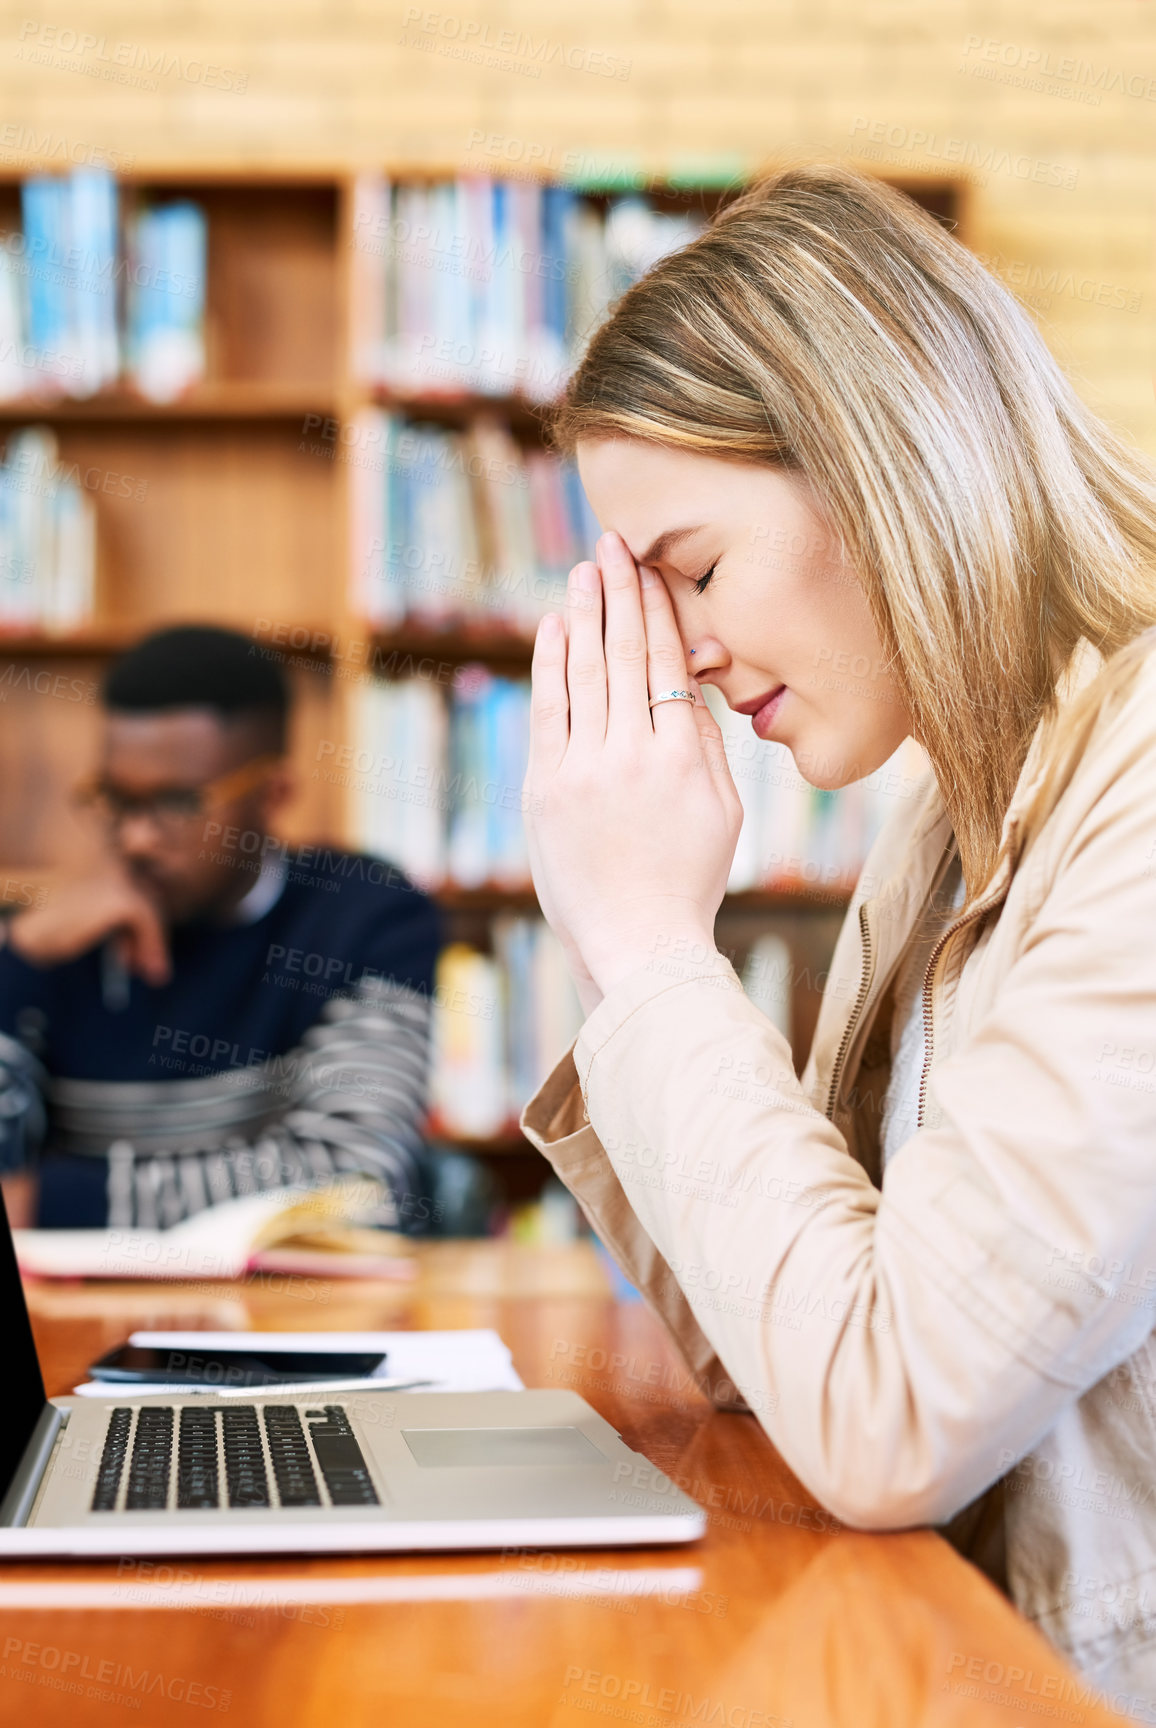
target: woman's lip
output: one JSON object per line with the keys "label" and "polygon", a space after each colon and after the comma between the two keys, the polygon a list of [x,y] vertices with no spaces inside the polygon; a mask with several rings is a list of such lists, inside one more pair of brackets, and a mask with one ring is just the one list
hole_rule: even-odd
{"label": "woman's lip", "polygon": [[735,705],[734,711],[749,716],[754,716],[785,688],[785,684],[780,684],[757,698],[745,703]]}
{"label": "woman's lip", "polygon": [[752,717],[752,728],[757,736],[765,741],[768,739],[782,699],[786,692],[786,686],[780,686],[767,702]]}

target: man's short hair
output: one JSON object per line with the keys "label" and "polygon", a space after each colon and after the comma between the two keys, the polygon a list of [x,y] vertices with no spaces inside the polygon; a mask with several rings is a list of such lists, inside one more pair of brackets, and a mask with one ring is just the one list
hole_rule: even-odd
{"label": "man's short hair", "polygon": [[278,752],[285,750],[290,696],[288,682],[280,666],[260,653],[250,639],[235,631],[213,626],[192,625],[167,628],[152,634],[117,659],[110,668],[103,684],[102,699],[106,710],[122,713],[153,713],[192,708],[213,710],[227,726],[250,719],[263,735],[263,747]]}

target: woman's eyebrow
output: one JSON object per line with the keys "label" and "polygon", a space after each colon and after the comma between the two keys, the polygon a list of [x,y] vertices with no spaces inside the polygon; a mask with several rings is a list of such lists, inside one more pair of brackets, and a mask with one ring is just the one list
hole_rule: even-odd
{"label": "woman's eyebrow", "polygon": [[643,554],[635,558],[638,564],[656,564],[662,562],[669,557],[670,553],[684,542],[702,531],[701,526],[696,525],[665,531],[656,538]]}

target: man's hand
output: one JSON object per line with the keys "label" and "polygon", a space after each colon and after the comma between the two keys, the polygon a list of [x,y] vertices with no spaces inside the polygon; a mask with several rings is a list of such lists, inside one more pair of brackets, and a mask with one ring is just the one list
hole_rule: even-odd
{"label": "man's hand", "polygon": [[160,913],[146,894],[118,869],[106,869],[97,875],[59,886],[46,906],[24,910],[10,919],[8,943],[20,957],[35,965],[46,967],[70,961],[110,936],[115,936],[118,954],[126,968],[155,986],[167,982],[170,975],[168,943]]}
{"label": "man's hand", "polygon": [[38,1180],[34,1172],[19,1170],[0,1177],[0,1192],[2,1192],[9,1225],[13,1229],[35,1227],[38,1205]]}

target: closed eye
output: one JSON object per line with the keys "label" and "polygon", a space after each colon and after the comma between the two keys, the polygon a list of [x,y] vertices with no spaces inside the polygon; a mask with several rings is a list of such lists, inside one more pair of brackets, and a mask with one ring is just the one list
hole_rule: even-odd
{"label": "closed eye", "polygon": [[702,576],[695,580],[693,584],[696,594],[702,594],[709,584],[717,568],[717,560]]}

